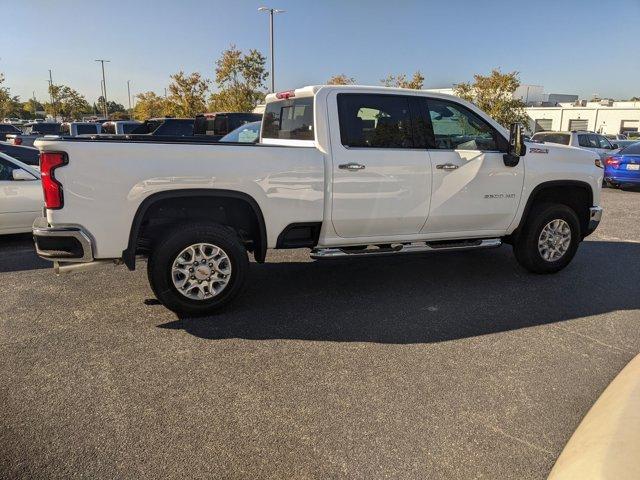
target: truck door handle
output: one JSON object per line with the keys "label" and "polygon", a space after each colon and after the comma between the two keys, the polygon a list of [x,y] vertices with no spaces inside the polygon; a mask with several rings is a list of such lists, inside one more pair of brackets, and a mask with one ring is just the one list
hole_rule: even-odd
{"label": "truck door handle", "polygon": [[339,169],[347,170],[352,171],[356,171],[360,170],[365,169],[365,165],[360,164],[351,162],[353,163],[341,164],[339,165]]}
{"label": "truck door handle", "polygon": [[453,164],[449,163],[445,163],[447,164],[440,164],[436,165],[436,168],[439,169],[449,171],[454,170],[459,168],[458,165]]}

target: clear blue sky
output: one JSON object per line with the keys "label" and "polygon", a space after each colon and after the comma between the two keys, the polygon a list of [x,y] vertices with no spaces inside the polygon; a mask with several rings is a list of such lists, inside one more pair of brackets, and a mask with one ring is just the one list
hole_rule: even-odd
{"label": "clear blue sky", "polygon": [[[276,90],[326,82],[332,74],[345,73],[361,84],[377,84],[389,73],[422,71],[426,78],[426,87],[448,87],[453,83],[471,79],[473,74],[499,67],[504,71],[519,70],[522,83],[543,85],[548,93],[576,93],[586,98],[595,92],[605,97],[624,98],[640,95],[640,0],[553,0],[503,1],[499,0],[381,1],[346,0],[306,1],[269,0],[268,5],[288,11],[276,17]],[[126,105],[126,80],[132,80],[132,94],[153,90],[161,95],[171,73],[198,71],[212,79],[215,59],[232,42],[242,49],[257,48],[268,55],[268,16],[256,10],[265,2],[244,0],[110,0],[95,2],[68,0],[25,0],[5,5],[1,35],[0,67],[12,92],[25,100],[35,91],[37,98],[45,99],[49,67],[53,70],[54,82],[71,85],[93,102],[100,93],[100,69],[94,58],[106,58],[108,97]]]}

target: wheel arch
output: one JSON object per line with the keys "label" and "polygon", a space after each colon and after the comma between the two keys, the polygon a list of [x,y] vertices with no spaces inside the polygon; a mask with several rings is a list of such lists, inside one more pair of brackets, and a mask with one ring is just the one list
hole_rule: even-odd
{"label": "wheel arch", "polygon": [[265,220],[261,209],[257,202],[249,195],[245,193],[231,190],[215,189],[181,189],[154,193],[142,201],[134,216],[130,231],[127,247],[122,253],[122,257],[125,264],[130,270],[135,270],[135,257],[139,249],[139,241],[149,215],[155,208],[172,200],[190,200],[205,199],[215,203],[216,199],[236,202],[246,206],[253,216],[250,221],[255,223],[255,232],[253,232],[253,252],[255,260],[260,263],[265,261],[267,246],[267,236]]}
{"label": "wheel arch", "polygon": [[593,190],[591,185],[587,182],[576,180],[554,180],[541,183],[534,188],[528,198],[518,225],[509,237],[517,237],[526,222],[531,211],[536,202],[550,201],[554,201],[568,206],[574,210],[578,216],[580,223],[582,236],[585,237],[589,222],[589,209],[593,204]]}

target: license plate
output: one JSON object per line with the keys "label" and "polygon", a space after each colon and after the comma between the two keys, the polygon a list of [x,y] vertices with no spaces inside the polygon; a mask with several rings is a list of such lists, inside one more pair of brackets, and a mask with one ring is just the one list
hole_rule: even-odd
{"label": "license plate", "polygon": [[640,170],[640,164],[627,164],[626,169],[629,170]]}

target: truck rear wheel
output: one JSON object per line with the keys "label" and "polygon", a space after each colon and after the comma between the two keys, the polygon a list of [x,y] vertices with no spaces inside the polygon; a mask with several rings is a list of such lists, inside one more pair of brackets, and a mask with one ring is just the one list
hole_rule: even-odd
{"label": "truck rear wheel", "polygon": [[523,267],[532,272],[541,274],[558,272],[568,265],[576,253],[581,237],[579,220],[575,212],[567,206],[560,204],[547,204],[535,205],[529,215],[522,231],[513,245],[514,253],[518,261]]}
{"label": "truck rear wheel", "polygon": [[200,316],[213,313],[231,301],[241,292],[248,270],[248,262],[247,253],[240,240],[231,229],[217,224],[182,226],[174,230],[154,248],[148,262],[148,277],[153,291],[160,302],[171,310],[179,314],[193,316]]}

